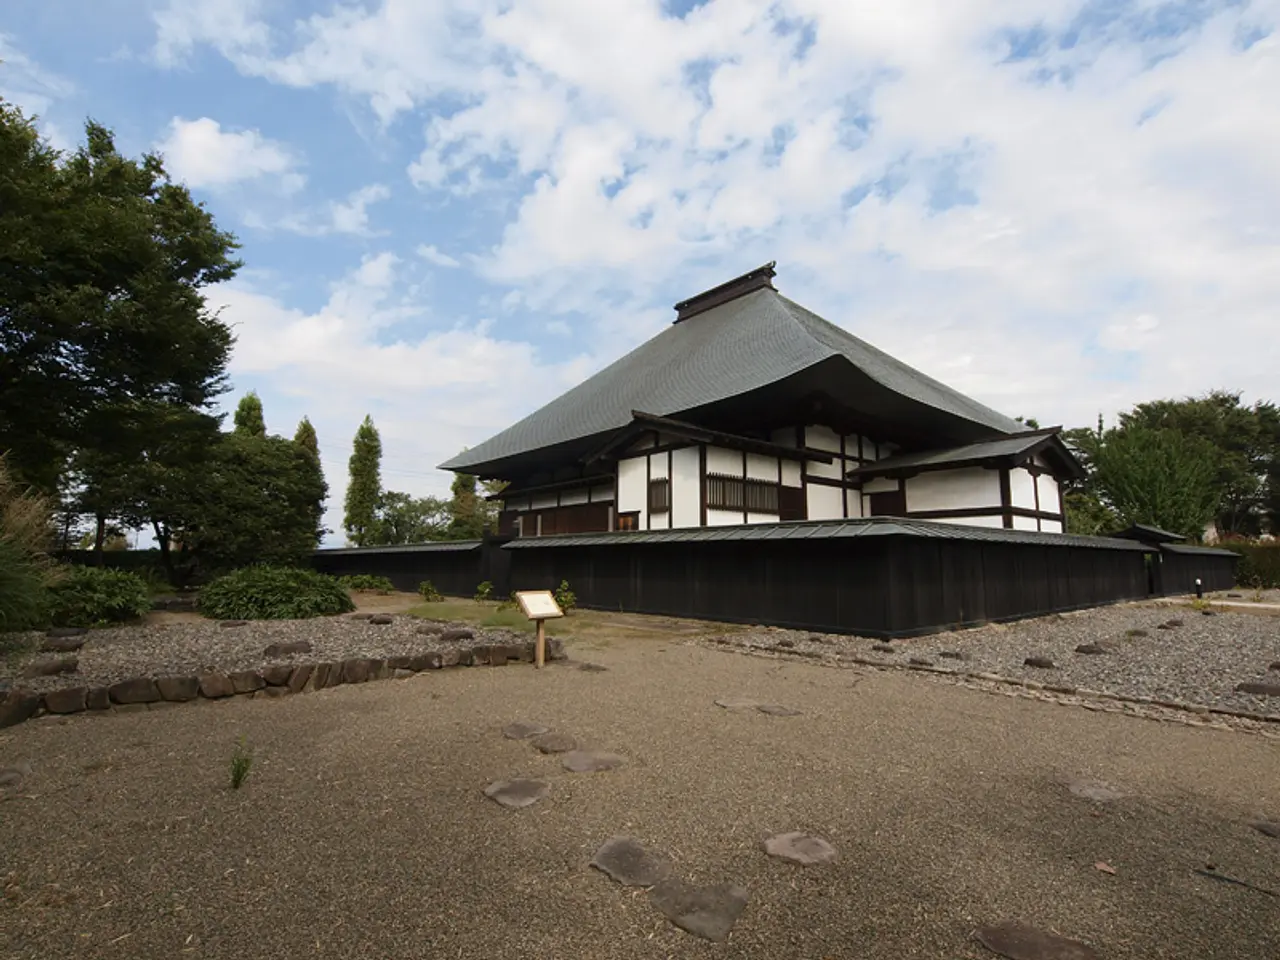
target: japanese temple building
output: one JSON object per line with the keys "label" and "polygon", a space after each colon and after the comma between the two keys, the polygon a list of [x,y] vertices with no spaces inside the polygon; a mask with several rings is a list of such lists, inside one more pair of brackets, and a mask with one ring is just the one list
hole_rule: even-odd
{"label": "japanese temple building", "polygon": [[504,431],[442,464],[442,468],[506,481],[498,533],[522,538],[619,530],[662,530],[795,521],[893,517],[1058,534],[1063,528],[1062,484],[1083,472],[1059,436],[1060,428],[1032,430],[902,363],[778,293],[772,263],[677,304],[673,325],[582,383]]}

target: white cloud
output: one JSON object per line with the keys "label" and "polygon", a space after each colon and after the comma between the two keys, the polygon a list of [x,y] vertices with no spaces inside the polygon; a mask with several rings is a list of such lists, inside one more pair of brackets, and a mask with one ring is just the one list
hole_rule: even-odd
{"label": "white cloud", "polygon": [[297,169],[299,161],[285,145],[267,138],[255,130],[233,131],[223,129],[219,122],[207,117],[191,120],[175,117],[171,122],[167,136],[156,147],[164,156],[168,172],[191,187],[215,190],[268,177],[285,193],[297,192],[305,183],[305,178]]}
{"label": "white cloud", "polygon": [[[386,251],[368,257],[334,285],[324,306],[312,313],[290,308],[258,282],[237,280],[210,290],[208,301],[234,329],[238,341],[231,368],[236,390],[225,402],[229,410],[243,391],[256,388],[263,397],[271,430],[289,434],[303,415],[309,416],[318,431],[330,492],[326,526],[339,529],[351,437],[366,412],[373,416],[384,441],[384,485],[418,495],[447,493],[450,476],[433,470],[434,466],[475,442],[494,423],[518,419],[526,403],[547,401],[583,377],[594,361],[580,356],[550,362],[540,357],[532,344],[497,336],[488,321],[442,325],[406,290],[405,263]],[[420,332],[411,337],[397,334],[406,319]]]}
{"label": "white cloud", "polygon": [[[1072,0],[921,0],[910,8],[877,0],[710,0],[679,20],[650,0],[531,0],[517,5],[491,0],[380,0],[365,8],[342,6],[273,35],[252,21],[211,42],[246,73],[295,86],[327,86],[364,101],[385,124],[405,112],[418,115],[425,142],[408,175],[428,195],[445,199],[496,191],[512,204],[501,239],[476,265],[486,278],[512,289],[511,302],[550,313],[578,310],[597,320],[588,340],[609,356],[662,323],[657,291],[685,295],[775,257],[784,292],[899,356],[1012,413],[1078,423],[1141,399],[1229,386],[1265,396],[1280,360],[1273,305],[1280,301],[1280,102],[1280,2],[1179,4],[1145,0],[1123,7]],[[1247,345],[1247,363],[1236,350],[1202,350],[1209,341]]]}
{"label": "white cloud", "polygon": [[416,251],[418,255],[431,264],[446,268],[456,268],[460,266],[460,261],[453,257],[439,250],[436,246],[429,244],[422,244],[417,247]]}
{"label": "white cloud", "polygon": [[259,18],[263,6],[258,0],[169,0],[168,5],[152,14],[157,34],[153,54],[157,62],[167,67],[183,63],[198,43],[209,43],[224,54],[253,51],[264,53],[268,38],[268,28]]}
{"label": "white cloud", "polygon": [[369,207],[390,198],[391,190],[383,184],[372,184],[353,191],[342,201],[330,201],[321,209],[276,216],[268,216],[256,210],[247,210],[244,216],[246,223],[255,229],[268,230],[280,229],[305,236],[321,237],[339,234],[369,238],[380,234],[371,227]]}
{"label": "white cloud", "polygon": [[75,92],[75,86],[71,81],[42,67],[19,49],[11,36],[0,32],[0,97],[16,105],[28,116],[36,115],[39,132],[53,147],[63,150],[73,149],[74,140],[47,116],[53,106]]}

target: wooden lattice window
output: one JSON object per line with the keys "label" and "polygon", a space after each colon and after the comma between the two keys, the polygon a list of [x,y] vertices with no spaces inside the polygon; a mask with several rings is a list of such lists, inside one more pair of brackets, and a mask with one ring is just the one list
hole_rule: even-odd
{"label": "wooden lattice window", "polygon": [[670,480],[666,478],[650,479],[648,487],[648,511],[655,513],[669,511],[671,499]]}
{"label": "wooden lattice window", "polygon": [[719,474],[707,474],[707,508],[770,514],[779,514],[779,485],[774,482],[736,477]]}

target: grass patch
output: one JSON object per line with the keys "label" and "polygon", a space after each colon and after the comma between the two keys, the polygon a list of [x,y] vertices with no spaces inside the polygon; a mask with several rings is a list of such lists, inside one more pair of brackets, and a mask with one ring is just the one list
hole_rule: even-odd
{"label": "grass patch", "polygon": [[519,609],[491,601],[479,602],[467,600],[446,600],[418,604],[406,611],[409,615],[431,619],[464,622],[484,627],[503,627],[526,631],[533,631],[533,623],[527,619]]}
{"label": "grass patch", "polygon": [[241,788],[247,780],[251,771],[253,763],[252,749],[248,746],[244,738],[240,737],[236,742],[230,762],[230,781],[233,791]]}

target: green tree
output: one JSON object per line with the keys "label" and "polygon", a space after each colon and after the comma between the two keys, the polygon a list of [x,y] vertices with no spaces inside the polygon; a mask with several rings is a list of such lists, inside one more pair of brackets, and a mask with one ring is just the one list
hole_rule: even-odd
{"label": "green tree", "polygon": [[349,460],[349,479],[344,504],[344,527],[349,541],[358,547],[369,543],[377,524],[377,510],[381,497],[380,464],[382,451],[380,437],[371,417],[367,414],[354,438],[352,455]]}
{"label": "green tree", "polygon": [[373,531],[366,541],[366,545],[394,545],[425,542],[447,538],[450,517],[449,504],[438,498],[429,496],[416,498],[406,493],[387,491],[382,494]]}
{"label": "green tree", "polygon": [[1243,405],[1239,392],[1214,391],[1200,397],[1177,400],[1159,400],[1140,404],[1118,418],[1121,428],[1141,427],[1151,430],[1170,430],[1211,444],[1215,451],[1214,485],[1220,499],[1215,521],[1220,532],[1226,534],[1256,535],[1261,532],[1270,513],[1273,523],[1280,500],[1280,410],[1271,402],[1259,401],[1250,406]]}
{"label": "green tree", "polygon": [[241,398],[234,415],[234,432],[239,435],[261,438],[267,436],[262,403],[256,392],[250,391]]}
{"label": "green tree", "polygon": [[320,457],[317,434],[313,426],[306,416],[300,422],[295,433],[294,442],[302,448],[318,461]]}
{"label": "green tree", "polygon": [[321,492],[319,497],[312,506],[313,521],[318,543],[328,531],[323,525],[324,504],[328,494],[328,486],[324,476],[319,451],[318,440],[314,427],[305,416],[298,426],[293,442],[306,456],[309,467],[313,475],[313,482]]}
{"label": "green tree", "polygon": [[477,489],[478,483],[476,476],[460,473],[455,475],[451,487],[452,498],[449,503],[450,520],[446,532],[446,539],[463,540],[479,539],[485,533],[487,518],[485,504],[481,499]]}
{"label": "green tree", "polygon": [[1094,483],[1100,501],[1113,510],[1121,524],[1143,523],[1199,539],[1218,508],[1220,500],[1216,479],[1216,449],[1208,441],[1170,429],[1156,430],[1141,426],[1124,426],[1106,431],[1093,453]]}
{"label": "green tree", "polygon": [[257,563],[286,566],[306,564],[319,541],[316,506],[325,496],[325,485],[308,453],[293,441],[273,436],[255,437],[234,433],[220,434],[201,461],[178,455],[173,467],[157,469],[151,495],[141,508],[150,517],[167,568],[176,582]]}
{"label": "green tree", "polygon": [[[13,105],[0,101],[0,445],[17,475],[47,493],[56,492],[73,457],[81,450],[105,449],[118,439],[116,408],[176,407],[199,412],[225,390],[225,370],[233,339],[229,328],[207,309],[201,288],[233,277],[241,263],[231,257],[238,244],[181,185],[170,182],[159,156],[122,157],[109,130],[91,121],[86,126],[86,144],[67,157],[42,142],[31,120]],[[132,422],[155,422],[163,417],[131,417]]]}

